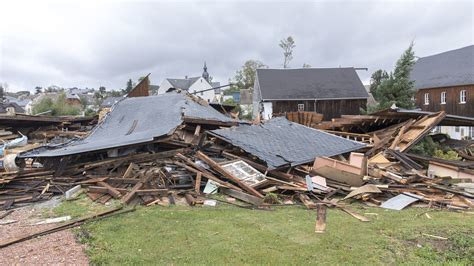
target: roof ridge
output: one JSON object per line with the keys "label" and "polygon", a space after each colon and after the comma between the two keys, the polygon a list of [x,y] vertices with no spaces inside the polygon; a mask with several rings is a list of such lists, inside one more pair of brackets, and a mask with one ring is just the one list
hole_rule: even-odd
{"label": "roof ridge", "polygon": [[452,53],[455,52],[459,52],[457,51],[470,48],[474,49],[474,44],[470,45],[463,47],[450,50],[434,54],[422,57],[421,56],[419,60],[427,58],[441,55],[446,54]]}
{"label": "roof ridge", "polygon": [[315,70],[332,69],[330,70],[337,69],[356,69],[353,67],[317,67],[305,68],[301,67],[299,68],[257,68],[257,70]]}

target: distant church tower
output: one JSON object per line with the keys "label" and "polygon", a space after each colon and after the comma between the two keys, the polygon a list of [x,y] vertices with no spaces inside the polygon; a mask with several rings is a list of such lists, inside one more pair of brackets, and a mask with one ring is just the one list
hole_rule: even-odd
{"label": "distant church tower", "polygon": [[206,62],[204,62],[204,65],[203,70],[204,70],[202,74],[202,76],[205,80],[209,82],[209,72],[208,74],[207,69]]}

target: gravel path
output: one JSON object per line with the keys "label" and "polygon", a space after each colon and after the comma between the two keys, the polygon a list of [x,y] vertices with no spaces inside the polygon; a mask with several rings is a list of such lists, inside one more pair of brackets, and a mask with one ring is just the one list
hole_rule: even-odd
{"label": "gravel path", "polygon": [[[77,242],[71,230],[66,230],[22,242],[0,249],[0,265],[55,265],[59,264],[66,265],[88,265],[89,261],[84,252],[84,245]],[[0,235],[2,240],[12,237],[16,237],[31,233],[57,225],[58,224],[36,225],[33,224],[43,219],[41,217],[42,210],[31,207],[25,207],[16,210],[11,214],[0,220],[0,222],[7,220],[17,220],[18,222],[4,225],[0,225]]]}

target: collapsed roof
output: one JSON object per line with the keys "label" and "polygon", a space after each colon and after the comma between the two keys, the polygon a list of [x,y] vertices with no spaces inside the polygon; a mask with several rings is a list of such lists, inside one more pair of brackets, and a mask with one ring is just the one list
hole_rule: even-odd
{"label": "collapsed roof", "polygon": [[107,116],[102,123],[98,124],[87,138],[73,142],[61,148],[50,150],[39,149],[24,153],[19,156],[23,158],[40,157],[52,157],[70,155],[145,143],[150,142],[158,138],[171,135],[184,121],[194,121],[205,120],[216,125],[233,124],[235,121],[212,108],[205,102],[199,103],[197,99],[187,95],[173,92],[156,96],[125,98],[116,104],[113,109]]}
{"label": "collapsed roof", "polygon": [[365,144],[350,140],[292,122],[282,117],[278,117],[258,125],[243,125],[236,127],[209,131],[210,134],[229,143],[240,148],[266,162],[269,169],[275,169],[287,165],[293,166],[313,161],[315,157],[326,156],[330,157],[336,155],[357,150],[366,146]]}
{"label": "collapsed roof", "polygon": [[[410,118],[418,118],[423,116],[432,115],[437,112],[424,111],[417,109],[412,110],[399,108],[390,108],[373,113],[372,115],[380,116],[385,118],[390,117],[396,117],[400,119],[406,120]],[[469,126],[474,127],[474,119],[473,117],[453,115],[449,114],[445,114],[447,115],[436,125],[443,126]]]}

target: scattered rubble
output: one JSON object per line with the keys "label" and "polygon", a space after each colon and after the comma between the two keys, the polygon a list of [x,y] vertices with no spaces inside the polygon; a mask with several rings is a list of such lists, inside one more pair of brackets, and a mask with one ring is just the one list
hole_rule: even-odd
{"label": "scattered rubble", "polygon": [[[473,182],[474,162],[468,160],[470,153],[466,152],[463,161],[451,162],[409,154],[409,150],[436,126],[444,122],[472,123],[470,119],[448,116],[443,112],[422,114],[388,111],[370,115],[348,116],[322,122],[319,116],[293,114],[266,121],[252,124],[230,118],[197,97],[178,91],[156,96],[125,98],[114,105],[110,113],[85,137],[59,145],[45,145],[19,154],[16,158],[19,170],[0,173],[0,205],[2,209],[9,209],[33,202],[46,200],[57,194],[73,194],[82,188],[91,200],[102,203],[115,199],[127,205],[169,205],[183,200],[191,206],[201,205],[214,206],[222,201],[211,195],[217,191],[241,202],[227,202],[246,208],[269,208],[274,205],[301,203],[308,208],[317,210],[316,232],[324,232],[327,207],[339,208],[360,221],[370,220],[349,209],[346,203],[356,200],[366,205],[398,210],[410,205],[457,210],[464,210],[474,207],[474,193],[463,189],[470,186],[454,186],[455,180]],[[443,167],[456,174],[446,176],[438,167]]]}

